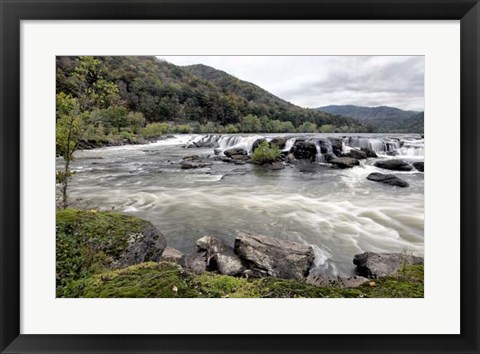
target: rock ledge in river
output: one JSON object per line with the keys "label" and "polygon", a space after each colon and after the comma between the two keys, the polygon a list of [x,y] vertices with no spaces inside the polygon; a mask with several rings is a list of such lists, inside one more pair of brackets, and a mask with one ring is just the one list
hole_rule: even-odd
{"label": "rock ledge in river", "polygon": [[379,167],[385,169],[391,170],[402,171],[410,171],[414,168],[411,165],[404,161],[399,159],[392,159],[390,160],[384,160],[375,162],[374,166]]}
{"label": "rock ledge in river", "polygon": [[380,182],[388,185],[402,187],[408,187],[409,185],[407,182],[392,174],[384,174],[375,172],[368,175],[366,179],[377,182]]}

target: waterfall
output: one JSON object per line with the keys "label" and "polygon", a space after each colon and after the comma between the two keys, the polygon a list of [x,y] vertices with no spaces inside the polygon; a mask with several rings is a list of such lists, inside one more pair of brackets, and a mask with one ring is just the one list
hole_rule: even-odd
{"label": "waterfall", "polygon": [[[400,137],[376,136],[348,136],[342,138],[342,153],[347,154],[353,147],[358,149],[365,148],[371,149],[380,155],[424,156],[424,140],[411,136]],[[201,136],[192,136],[188,144],[193,144],[199,147],[210,147],[215,144],[218,149],[223,151],[232,148],[244,148],[250,156],[253,145],[258,139],[265,139],[270,142],[273,136],[255,135],[248,135],[208,134]],[[332,143],[329,137],[320,134],[317,136],[309,136],[306,140],[315,144],[317,151],[316,162],[326,162],[325,156],[328,154],[333,154]],[[283,151],[290,151],[298,138],[303,136],[299,135],[298,137],[291,137],[287,140]]]}

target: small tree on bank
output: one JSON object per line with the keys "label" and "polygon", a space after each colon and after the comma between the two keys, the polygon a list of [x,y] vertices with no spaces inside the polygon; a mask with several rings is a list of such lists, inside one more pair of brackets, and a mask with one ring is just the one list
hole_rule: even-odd
{"label": "small tree on bank", "polygon": [[89,115],[88,112],[80,112],[80,107],[78,100],[62,92],[56,95],[56,153],[64,159],[64,166],[63,170],[56,173],[56,181],[61,187],[61,208],[68,208],[68,195],[67,193],[69,181],[73,174],[70,169],[70,165],[74,157],[74,153],[77,149],[79,144],[88,128],[87,120]]}

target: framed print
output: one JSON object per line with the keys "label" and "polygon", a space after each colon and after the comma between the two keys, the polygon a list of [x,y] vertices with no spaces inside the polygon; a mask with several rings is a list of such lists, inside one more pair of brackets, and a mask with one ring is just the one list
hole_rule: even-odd
{"label": "framed print", "polygon": [[433,352],[478,353],[478,231],[479,5],[476,1],[287,1],[153,1],[149,2],[23,1],[2,0],[1,181],[1,320],[0,345],[2,353],[69,352],[88,353],[303,352]]}

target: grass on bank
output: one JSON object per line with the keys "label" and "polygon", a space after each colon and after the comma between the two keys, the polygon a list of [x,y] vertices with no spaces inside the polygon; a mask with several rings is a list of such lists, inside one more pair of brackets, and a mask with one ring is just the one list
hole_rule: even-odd
{"label": "grass on bank", "polygon": [[289,280],[271,278],[249,279],[209,273],[197,275],[187,272],[177,265],[165,263],[144,263],[96,275],[82,282],[76,282],[76,293],[71,293],[73,297],[102,298],[121,298],[125,297],[140,298],[403,298],[422,298],[424,294],[423,289],[423,266],[408,266],[405,273],[397,276],[375,280],[375,287],[367,284],[357,288],[345,289],[338,287],[328,287],[322,288],[310,285],[303,281]]}

